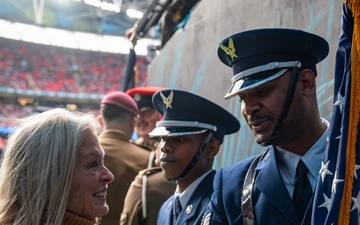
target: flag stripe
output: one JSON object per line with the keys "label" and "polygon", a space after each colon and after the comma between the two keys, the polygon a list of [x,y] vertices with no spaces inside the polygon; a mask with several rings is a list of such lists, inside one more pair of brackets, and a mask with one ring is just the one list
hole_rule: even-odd
{"label": "flag stripe", "polygon": [[330,129],[329,141],[325,151],[316,190],[315,192],[312,224],[331,225],[339,224],[344,225],[359,225],[360,219],[360,147],[360,136],[358,133],[360,125],[359,121],[360,113],[360,35],[360,4],[359,0],[345,0],[343,3],[342,32],[339,38],[339,44],[336,59],[334,83],[334,106]]}
{"label": "flag stripe", "polygon": [[346,160],[347,162],[345,183],[343,195],[340,208],[338,224],[349,224],[350,220],[351,202],[352,193],[353,189],[353,176],[355,168],[356,145],[357,131],[357,127],[359,119],[360,98],[359,97],[360,93],[359,86],[359,78],[360,68],[357,62],[359,62],[359,51],[360,31],[358,25],[360,16],[360,10],[359,3],[354,1],[348,0],[344,1],[352,12],[354,19],[354,26],[352,40],[352,51],[351,60],[353,63],[351,64],[350,89],[350,93],[349,126],[346,153]]}

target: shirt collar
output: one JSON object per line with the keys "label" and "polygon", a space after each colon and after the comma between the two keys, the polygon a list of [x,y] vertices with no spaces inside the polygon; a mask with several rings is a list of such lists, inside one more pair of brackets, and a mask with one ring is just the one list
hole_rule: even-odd
{"label": "shirt collar", "polygon": [[315,162],[321,162],[323,157],[324,151],[327,143],[327,139],[329,135],[329,126],[330,126],[329,122],[324,119],[322,119],[323,124],[326,126],[326,130],[323,134],[318,140],[309,150],[306,154],[301,157],[301,158],[305,164],[312,175],[314,177],[317,179],[321,167],[321,163],[312,163]]}
{"label": "shirt collar", "polygon": [[319,175],[319,171],[322,164],[313,162],[321,162],[326,145],[327,141],[327,138],[329,134],[329,127],[330,125],[328,121],[324,119],[321,119],[323,124],[326,128],[326,130],[323,134],[315,143],[306,153],[304,156],[300,156],[289,151],[276,147],[278,154],[279,164],[287,170],[292,178],[291,180],[295,180],[296,168],[298,163],[301,158],[307,167],[313,178],[310,180],[316,181]]}
{"label": "shirt collar", "polygon": [[200,183],[212,170],[210,170],[208,171],[198,178],[193,182],[181,193],[180,192],[177,186],[174,196],[175,199],[178,195],[179,197],[179,199],[182,206],[184,207],[184,205],[188,202],[196,188]]}

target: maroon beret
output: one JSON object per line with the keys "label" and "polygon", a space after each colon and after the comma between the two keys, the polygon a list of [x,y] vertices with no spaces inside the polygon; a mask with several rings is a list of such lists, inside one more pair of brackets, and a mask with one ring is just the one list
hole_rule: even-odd
{"label": "maroon beret", "polygon": [[139,110],[137,104],[134,99],[127,94],[123,92],[119,91],[113,91],[108,94],[102,99],[101,104],[111,104],[119,107],[124,109],[129,112],[135,115],[137,115],[139,114]]}

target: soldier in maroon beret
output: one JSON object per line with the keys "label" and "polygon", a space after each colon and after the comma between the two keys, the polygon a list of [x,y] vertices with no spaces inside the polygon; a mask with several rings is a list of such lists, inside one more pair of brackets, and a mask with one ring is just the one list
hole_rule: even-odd
{"label": "soldier in maroon beret", "polygon": [[100,143],[105,152],[105,156],[104,163],[108,169],[114,174],[114,181],[108,186],[107,203],[109,207],[109,213],[102,218],[102,224],[111,225],[119,225],[120,213],[123,209],[124,200],[128,189],[131,183],[140,170],[147,168],[149,157],[150,156],[149,151],[130,142],[130,138],[134,131],[135,123],[139,113],[138,107],[135,101],[130,96],[123,92],[119,91],[115,91],[106,95],[102,100],[100,104],[100,114],[98,119],[103,129],[102,133],[99,136]]}

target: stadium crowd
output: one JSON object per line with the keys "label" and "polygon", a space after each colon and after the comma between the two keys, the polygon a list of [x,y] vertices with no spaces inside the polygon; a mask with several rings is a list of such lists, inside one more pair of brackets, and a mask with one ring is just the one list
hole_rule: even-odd
{"label": "stadium crowd", "polygon": [[[95,94],[106,94],[111,91],[121,90],[127,61],[127,55],[98,52],[56,47],[0,38],[0,87],[27,90],[38,90],[48,92],[84,93]],[[28,115],[34,111],[34,106],[24,106],[6,103],[0,99],[0,126],[10,126],[17,118],[21,118]],[[145,85],[147,74],[147,66],[148,62],[145,56],[138,56],[136,64],[137,72],[137,85]],[[91,111],[95,113],[98,109],[80,108],[76,109],[85,112]]]}
{"label": "stadium crowd", "polygon": [[[127,59],[126,55],[70,49],[11,40],[0,38],[0,87],[8,87],[27,90],[36,90],[58,92],[85,93],[105,94],[111,91],[120,90],[122,86],[123,77]],[[147,61],[144,56],[137,56],[137,85],[143,85],[146,78]]]}

